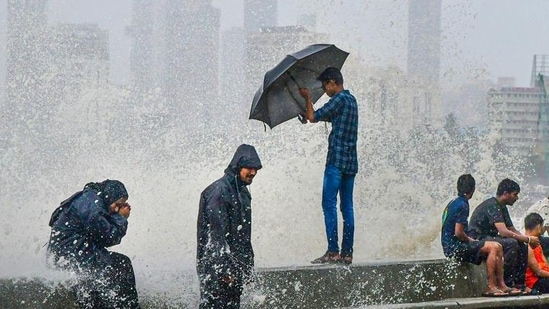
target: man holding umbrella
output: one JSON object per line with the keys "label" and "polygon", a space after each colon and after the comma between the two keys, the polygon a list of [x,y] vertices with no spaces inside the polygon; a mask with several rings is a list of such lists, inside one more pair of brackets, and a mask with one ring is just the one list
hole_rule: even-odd
{"label": "man holding umbrella", "polygon": [[[342,75],[339,69],[334,67],[327,67],[317,78],[322,84],[322,89],[330,98],[329,102],[314,112],[312,98],[308,88],[299,88],[300,95],[306,100],[306,119],[310,122],[327,121],[332,123],[332,129],[329,136],[327,157],[324,175],[322,199],[322,205],[324,216],[328,248],[325,254],[310,262],[315,264],[344,262],[351,265],[353,257],[354,225],[353,194],[355,176],[358,170],[357,149],[358,111],[356,99],[349,91],[344,89]],[[338,242],[337,194],[340,196],[340,207],[343,219],[343,236],[340,253]]]}

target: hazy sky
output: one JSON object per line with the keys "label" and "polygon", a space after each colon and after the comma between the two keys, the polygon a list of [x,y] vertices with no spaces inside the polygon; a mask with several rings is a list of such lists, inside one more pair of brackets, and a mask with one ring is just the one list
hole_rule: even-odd
{"label": "hazy sky", "polygon": [[[442,64],[443,76],[449,80],[464,78],[489,78],[495,81],[498,76],[515,76],[519,86],[528,86],[533,54],[549,54],[549,41],[545,36],[549,29],[546,19],[549,14],[549,0],[442,0],[443,47]],[[294,25],[302,13],[317,13],[317,30],[329,33],[334,43],[344,49],[358,52],[366,63],[384,66],[395,64],[405,69],[406,59],[407,0],[325,0],[305,1],[279,0],[279,25]],[[131,0],[50,0],[50,13],[53,21],[98,23],[101,27],[110,31],[112,67],[112,79],[119,82],[127,81],[128,73],[130,40],[125,35],[125,28],[131,21]],[[221,24],[223,29],[243,26],[243,0],[214,0],[211,2],[222,10]]]}
{"label": "hazy sky", "polygon": [[[529,85],[533,54],[549,54],[549,40],[544,38],[549,29],[549,23],[545,21],[549,15],[549,1],[543,0],[442,0],[442,26],[443,30],[442,55],[443,75],[448,76],[455,75],[473,77],[486,77],[494,80],[500,76],[516,76],[518,85],[525,86]],[[279,24],[294,24],[302,13],[317,13],[317,30],[330,33],[334,42],[361,52],[364,60],[368,63],[397,64],[405,69],[407,44],[406,37],[408,0],[370,0],[364,1],[338,0],[299,1],[279,0]],[[213,2],[223,10],[222,27],[240,26],[242,22],[242,1],[217,0]]]}

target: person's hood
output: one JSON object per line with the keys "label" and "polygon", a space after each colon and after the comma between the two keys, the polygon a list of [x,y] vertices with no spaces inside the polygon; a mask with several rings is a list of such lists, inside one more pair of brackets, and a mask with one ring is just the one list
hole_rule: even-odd
{"label": "person's hood", "polygon": [[77,192],[67,199],[61,202],[60,206],[52,213],[49,223],[50,228],[57,221],[63,210],[65,206],[70,205],[73,201],[79,197],[85,192],[89,190],[94,192],[101,197],[104,202],[104,206],[107,211],[109,206],[120,198],[124,197],[128,198],[128,194],[126,189],[122,182],[115,180],[108,180],[98,183],[91,182],[85,185],[82,191]]}
{"label": "person's hood", "polygon": [[225,169],[225,173],[231,175],[238,175],[242,167],[261,169],[262,165],[259,157],[254,147],[250,145],[242,144],[237,149],[228,167]]}
{"label": "person's hood", "polygon": [[128,193],[123,183],[117,180],[110,180],[108,179],[104,181],[99,183],[87,183],[83,190],[89,189],[94,190],[98,196],[102,198],[107,209],[110,205],[118,200],[123,197],[128,198]]}

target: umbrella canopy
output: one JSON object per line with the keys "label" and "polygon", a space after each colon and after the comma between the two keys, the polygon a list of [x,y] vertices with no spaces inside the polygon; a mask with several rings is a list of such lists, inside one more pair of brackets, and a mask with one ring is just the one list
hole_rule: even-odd
{"label": "umbrella canopy", "polygon": [[265,74],[264,81],[262,85],[256,93],[253,100],[249,118],[259,120],[268,125],[271,129],[277,125],[283,122],[293,118],[300,114],[305,112],[306,102],[300,95],[298,89],[302,87],[309,89],[314,104],[324,93],[320,81],[315,79],[327,68],[332,67],[341,68],[349,53],[341,50],[334,45],[328,44],[314,44],[292,54],[288,55],[276,66]]}

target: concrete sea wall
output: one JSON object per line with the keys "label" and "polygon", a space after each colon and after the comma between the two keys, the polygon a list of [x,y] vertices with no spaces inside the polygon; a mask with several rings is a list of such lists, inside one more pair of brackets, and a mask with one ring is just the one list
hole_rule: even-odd
{"label": "concrete sea wall", "polygon": [[[294,267],[268,268],[258,269],[255,282],[245,290],[242,307],[254,309],[267,308],[364,308],[549,308],[549,296],[528,296],[497,298],[484,298],[479,296],[486,287],[486,276],[484,266],[477,266],[469,264],[460,265],[443,259],[427,260],[376,261],[348,266],[336,265],[317,265]],[[24,308],[42,309],[61,308],[66,309],[75,308],[73,295],[67,282],[56,282],[43,278],[0,278],[0,305],[1,309]],[[142,294],[140,296],[143,309],[182,308],[192,308],[196,305],[170,301],[161,295]]]}

